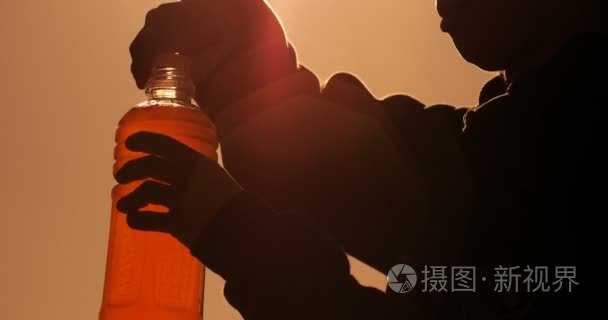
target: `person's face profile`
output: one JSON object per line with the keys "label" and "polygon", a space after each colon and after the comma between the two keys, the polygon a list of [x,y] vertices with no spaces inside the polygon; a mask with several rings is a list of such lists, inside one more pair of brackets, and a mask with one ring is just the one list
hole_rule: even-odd
{"label": "person's face profile", "polygon": [[449,34],[460,53],[468,61],[488,71],[502,70],[509,62],[514,52],[520,52],[526,44],[535,36],[539,22],[539,13],[538,8],[542,7],[543,0],[436,0],[436,8],[441,20],[441,30]]}

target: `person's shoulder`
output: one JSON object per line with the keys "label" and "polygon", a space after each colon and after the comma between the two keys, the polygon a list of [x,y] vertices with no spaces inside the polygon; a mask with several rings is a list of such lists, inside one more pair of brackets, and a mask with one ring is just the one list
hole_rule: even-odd
{"label": "person's shoulder", "polygon": [[426,105],[411,96],[401,94],[397,95],[393,95],[381,100],[374,97],[366,84],[355,75],[347,73],[336,73],[326,82],[322,88],[322,95],[326,98],[339,103],[359,107],[375,105],[383,105],[389,107],[406,107],[412,109],[422,110]]}
{"label": "person's shoulder", "polygon": [[428,125],[428,122],[445,122],[443,121],[434,121],[443,119],[456,125],[461,126],[461,120],[466,110],[445,104],[440,104],[428,106],[412,96],[404,94],[399,94],[391,95],[382,99],[377,99],[370,91],[363,81],[353,74],[345,73],[336,73],[325,84],[322,88],[322,96],[331,101],[346,106],[355,110],[372,116],[388,118],[399,126],[410,124],[419,127]]}

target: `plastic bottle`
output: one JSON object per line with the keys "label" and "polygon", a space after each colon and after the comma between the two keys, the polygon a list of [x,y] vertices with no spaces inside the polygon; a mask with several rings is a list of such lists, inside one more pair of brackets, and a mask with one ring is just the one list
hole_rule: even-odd
{"label": "plastic bottle", "polygon": [[[126,223],[126,215],[117,211],[116,202],[139,186],[144,181],[139,181],[124,185],[118,185],[112,191],[112,206],[111,221],[102,307],[100,313],[100,320],[202,320],[202,309],[204,278],[204,267],[190,254],[188,249],[168,234],[133,230]],[[116,136],[114,173],[128,161],[146,155],[129,151],[125,146],[125,140],[131,135],[140,131],[151,131],[171,136],[210,158],[217,160],[217,141],[215,127],[208,117],[196,106],[191,103],[194,87],[189,74],[190,62],[186,57],[175,55],[162,55],[158,60],[147,84],[146,93],[149,99],[129,111],[120,121]],[[166,208],[150,205],[144,210],[149,211],[166,212]]]}

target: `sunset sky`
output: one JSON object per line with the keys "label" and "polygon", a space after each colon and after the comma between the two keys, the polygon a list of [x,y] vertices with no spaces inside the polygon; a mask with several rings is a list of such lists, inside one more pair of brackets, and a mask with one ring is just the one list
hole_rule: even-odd
{"label": "sunset sky", "polygon": [[[111,174],[114,131],[121,116],[144,97],[130,77],[128,47],[131,40],[142,25],[145,12],[163,2],[148,0],[70,1],[19,0],[0,2],[0,9],[4,16],[0,21],[2,86],[1,166],[3,230],[0,234],[0,318],[16,320],[43,319],[79,320],[96,319],[100,306],[104,274],[110,209],[110,189],[114,183]],[[458,106],[475,105],[478,90],[491,75],[465,63],[459,56],[447,35],[441,34],[433,0],[268,0],[281,19],[301,62],[325,81],[333,73],[344,71],[354,73],[364,81],[378,98],[395,93],[409,94],[428,104],[449,103]],[[207,319],[241,319],[223,300],[221,279],[211,273],[207,282],[205,309]],[[364,284],[382,286],[383,275],[355,263],[353,270]]]}

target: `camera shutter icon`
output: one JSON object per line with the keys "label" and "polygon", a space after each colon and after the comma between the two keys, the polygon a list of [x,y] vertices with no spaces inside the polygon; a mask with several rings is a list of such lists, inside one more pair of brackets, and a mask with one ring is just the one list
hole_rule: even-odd
{"label": "camera shutter icon", "polygon": [[405,293],[409,292],[413,290],[417,282],[417,275],[414,269],[408,265],[402,264],[398,264],[391,268],[387,276],[388,280],[388,285],[390,289],[397,293]]}

